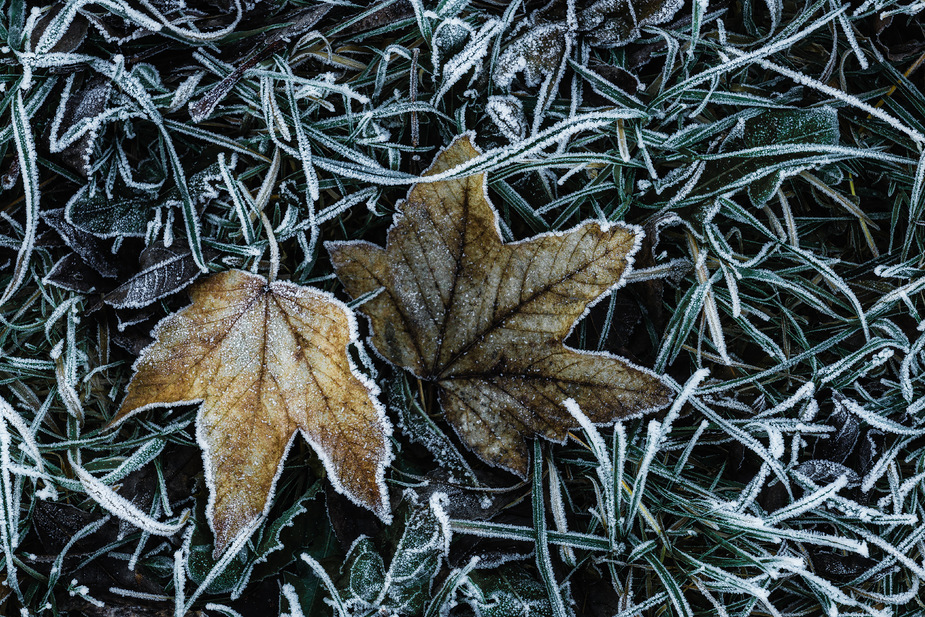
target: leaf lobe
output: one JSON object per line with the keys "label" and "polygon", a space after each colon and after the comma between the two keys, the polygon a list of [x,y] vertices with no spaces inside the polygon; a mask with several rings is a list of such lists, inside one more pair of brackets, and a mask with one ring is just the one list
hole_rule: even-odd
{"label": "leaf lobe", "polygon": [[564,346],[564,341],[588,308],[620,286],[640,244],[641,230],[630,225],[591,221],[564,232],[548,233],[512,243],[502,242],[497,213],[488,200],[484,173],[450,180],[427,181],[425,177],[447,171],[479,155],[467,135],[445,148],[398,209],[384,249],[366,242],[333,242],[326,245],[339,278],[353,298],[382,289],[359,309],[370,319],[373,347],[384,359],[438,385],[444,413],[459,435],[482,459],[525,476],[529,457],[525,439],[537,435],[560,442],[575,423],[561,403],[571,397],[599,424],[635,416],[668,404],[669,388],[653,373],[610,354],[580,351]]}
{"label": "leaf lobe", "polygon": [[155,329],[155,340],[135,363],[136,372],[115,423],[142,409],[182,402],[202,402],[197,422],[197,436],[202,448],[210,494],[207,512],[216,537],[217,551],[253,524],[267,511],[278,474],[296,432],[300,432],[320,456],[336,489],[388,520],[388,503],[383,478],[390,453],[387,437],[391,429],[376,398],[378,387],[358,372],[347,354],[347,346],[356,341],[355,320],[347,307],[326,293],[285,282],[268,282],[262,277],[234,270],[201,280],[191,288],[192,304],[162,321]]}

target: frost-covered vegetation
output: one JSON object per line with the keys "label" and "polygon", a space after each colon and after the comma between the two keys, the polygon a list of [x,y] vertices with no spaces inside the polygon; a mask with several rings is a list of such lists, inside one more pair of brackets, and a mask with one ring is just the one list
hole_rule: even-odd
{"label": "frost-covered vegetation", "polygon": [[[819,615],[922,616],[925,563],[925,226],[925,127],[923,3],[914,1],[599,0],[595,2],[468,0],[311,1],[1,0],[0,5],[0,550],[5,615],[557,615]],[[189,303],[185,290],[202,272],[242,268],[265,274],[278,250],[279,278],[324,289],[347,301],[322,242],[363,239],[382,245],[397,205],[437,151],[468,130],[484,154],[458,173],[486,172],[505,241],[564,230],[590,219],[627,221],[647,231],[626,286],[595,306],[567,341],[575,348],[613,352],[668,376],[676,393],[673,405],[657,414],[598,428],[569,404],[577,426],[565,444],[534,441],[527,482],[482,462],[465,449],[442,416],[434,388],[356,346],[354,363],[378,383],[394,428],[388,482],[394,522],[387,526],[334,491],[309,444],[296,440],[279,478],[272,507],[255,532],[216,556],[205,514],[207,494],[192,405],[143,412],[110,431],[136,358],[159,319]]]}

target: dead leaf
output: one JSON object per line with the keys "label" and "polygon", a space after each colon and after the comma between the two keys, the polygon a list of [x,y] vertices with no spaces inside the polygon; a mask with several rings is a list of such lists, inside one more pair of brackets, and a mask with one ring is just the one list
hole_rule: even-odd
{"label": "dead leaf", "polygon": [[[61,120],[56,130],[49,129],[49,145],[50,153],[85,180],[90,174],[90,159],[107,107],[112,90],[112,81],[101,75],[84,76],[78,74],[76,80],[78,85],[59,109]],[[76,129],[79,123],[86,123],[87,130],[76,140],[61,149],[58,140],[69,132]],[[67,41],[76,24],[83,22],[83,37],[86,33],[87,20],[78,14],[66,35],[56,46],[61,45]],[[33,30],[33,41],[39,40]]]}
{"label": "dead leaf", "polygon": [[154,245],[145,249],[140,256],[142,270],[103,296],[103,302],[117,309],[130,308],[142,308],[183,289],[192,283],[201,273],[188,250],[175,251],[165,247]]}
{"label": "dead leaf", "polygon": [[71,291],[83,294],[91,294],[104,285],[102,277],[92,268],[85,263],[76,253],[69,253],[57,261],[49,272],[42,280],[44,284],[48,284]]}
{"label": "dead leaf", "polygon": [[516,74],[523,72],[526,84],[531,87],[539,86],[543,81],[559,72],[564,58],[571,48],[568,38],[570,29],[563,21],[553,23],[540,23],[512,42],[499,57],[493,77],[495,84],[501,88],[509,89]]}
{"label": "dead leaf", "polygon": [[[561,442],[576,423],[561,403],[573,397],[594,422],[605,423],[638,415],[668,404],[670,391],[656,375],[613,355],[574,350],[562,343],[588,307],[618,287],[639,245],[640,229],[621,224],[587,222],[566,232],[545,234],[515,243],[502,243],[496,212],[487,199],[485,175],[475,174],[462,179],[416,184],[400,208],[383,249],[367,242],[335,242],[327,244],[338,277],[354,299],[384,287],[359,309],[371,320],[373,347],[388,361],[438,385],[442,408],[462,440],[486,461],[526,477],[528,466],[527,437],[538,435]],[[441,173],[479,155],[467,136],[462,136],[439,155],[426,175]]]}
{"label": "dead leaf", "polygon": [[554,1],[528,15],[526,30],[510,40],[495,64],[493,79],[496,85],[503,89],[509,90],[516,75],[522,71],[526,86],[533,88],[562,72],[574,46],[574,37],[579,33],[590,46],[608,48],[622,47],[640,38],[642,29],[670,21],[684,4],[682,0],[597,0],[589,3],[581,3],[573,21],[568,16],[568,8],[572,3]]}
{"label": "dead leaf", "polygon": [[388,439],[391,429],[376,398],[378,387],[359,373],[347,354],[347,346],[356,341],[356,325],[350,309],[326,293],[287,282],[268,282],[265,278],[235,269],[203,279],[189,289],[193,304],[161,321],[154,330],[155,340],[139,357],[126,397],[113,423],[119,423],[135,411],[182,402],[203,402],[197,421],[197,435],[203,454],[210,493],[207,515],[216,537],[216,554],[267,511],[278,472],[298,429],[320,456],[336,489],[388,521],[390,517],[383,471],[391,456]]}
{"label": "dead leaf", "polygon": [[683,5],[683,0],[597,0],[584,8],[578,13],[579,30],[587,33],[589,43],[594,46],[605,47],[616,47],[624,45],[638,38],[643,27],[661,24],[671,20]]}
{"label": "dead leaf", "polygon": [[44,210],[41,215],[43,220],[59,234],[61,238],[82,260],[102,277],[113,278],[117,276],[118,270],[115,257],[108,243],[76,227],[66,220],[64,208]]}

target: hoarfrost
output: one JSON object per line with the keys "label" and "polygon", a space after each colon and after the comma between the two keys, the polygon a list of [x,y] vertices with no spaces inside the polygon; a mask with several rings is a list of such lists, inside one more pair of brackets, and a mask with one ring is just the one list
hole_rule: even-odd
{"label": "hoarfrost", "polygon": [[661,24],[670,20],[684,4],[683,0],[598,0],[578,13],[579,30],[588,33],[588,39],[591,45],[602,47],[615,47],[623,45],[639,37],[641,28]]}
{"label": "hoarfrost", "polygon": [[118,269],[112,258],[108,248],[101,240],[69,223],[66,219],[65,209],[59,208],[43,211],[42,219],[58,233],[67,246],[74,250],[83,261],[103,277],[112,278],[118,274]]}
{"label": "hoarfrost", "polygon": [[518,143],[526,136],[527,124],[522,102],[516,97],[509,95],[494,95],[489,97],[486,106],[486,111],[501,133],[512,143]]}
{"label": "hoarfrost", "polygon": [[142,237],[148,229],[148,222],[154,215],[155,209],[151,207],[152,192],[127,189],[120,191],[120,197],[108,196],[105,191],[96,189],[91,185],[84,185],[66,203],[63,212],[63,219],[83,233],[92,234],[101,238],[126,237]]}
{"label": "hoarfrost", "polygon": [[452,18],[444,21],[434,30],[431,42],[432,50],[431,57],[435,80],[442,73],[445,60],[459,53],[470,39],[474,31],[470,25],[461,19]]}
{"label": "hoarfrost", "polygon": [[468,72],[472,71],[471,83],[478,78],[481,72],[481,61],[488,54],[489,48],[500,28],[500,22],[496,20],[488,20],[478,31],[471,34],[468,42],[462,50],[447,59],[443,65],[439,67],[439,73],[442,77],[442,82],[431,100],[432,105],[439,101],[453,85],[462,80]]}
{"label": "hoarfrost", "polygon": [[152,257],[154,262],[104,296],[105,303],[116,308],[142,308],[168,295],[178,292],[193,282],[201,273],[188,251],[184,252],[177,252],[164,248],[150,247],[145,250],[150,262]]}
{"label": "hoarfrost", "polygon": [[541,23],[509,45],[499,57],[493,77],[495,84],[502,88],[509,89],[517,73],[523,72],[526,84],[530,87],[539,86],[544,80],[557,71],[566,52],[568,28],[564,23]]}
{"label": "hoarfrost", "polygon": [[120,495],[100,480],[92,476],[69,452],[68,458],[72,468],[87,494],[99,504],[103,509],[137,527],[154,535],[163,536],[171,536],[180,531],[186,524],[189,513],[185,511],[175,523],[165,523],[155,520],[141,510],[126,498]]}
{"label": "hoarfrost", "polygon": [[33,135],[23,103],[21,91],[16,91],[12,104],[12,126],[19,168],[22,176],[25,189],[26,221],[23,240],[17,255],[15,269],[12,277],[0,298],[0,305],[5,304],[23,283],[28,272],[28,267],[34,247],[39,215],[39,201],[40,197],[38,169],[38,158]]}
{"label": "hoarfrost", "polygon": [[401,387],[404,381],[397,381],[389,394],[389,406],[398,412],[398,419],[400,427],[413,441],[419,443],[427,448],[435,458],[438,463],[452,473],[460,476],[456,481],[467,485],[478,486],[479,482],[473,470],[457,448],[411,397],[407,392],[403,393]]}

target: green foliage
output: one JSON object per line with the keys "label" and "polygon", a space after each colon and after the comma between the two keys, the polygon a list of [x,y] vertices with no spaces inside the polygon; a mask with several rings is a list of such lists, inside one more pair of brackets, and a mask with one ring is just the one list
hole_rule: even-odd
{"label": "green foliage", "polygon": [[[620,2],[393,1],[331,4],[280,0],[195,3],[4,0],[0,2],[0,556],[5,584],[0,614],[91,615],[152,611],[180,615],[375,615],[379,609],[427,617],[524,614],[667,615],[921,615],[925,487],[925,269],[920,257],[925,249],[925,98],[921,90],[920,3],[903,0],[796,3],[645,3],[644,23],[628,24]],[[470,171],[486,171],[501,233],[509,242],[595,218],[641,225],[647,233],[627,285],[595,306],[568,340],[574,347],[617,353],[666,373],[677,385],[678,403],[662,415],[576,431],[566,444],[541,444],[528,484],[486,466],[462,448],[429,388],[357,348],[356,360],[390,397],[396,456],[387,479],[398,515],[387,529],[319,491],[324,467],[297,438],[266,520],[225,554],[213,557],[193,406],[148,411],[115,432],[108,430],[137,356],[157,320],[187,303],[183,290],[198,273],[235,267],[267,272],[274,239],[280,251],[280,277],[340,293],[322,241],[364,239],[382,244],[396,205],[437,150],[466,130],[485,153]]]}
{"label": "green foliage", "polygon": [[496,568],[478,571],[470,575],[464,599],[479,617],[503,617],[517,615],[534,615],[542,617],[550,617],[552,613],[547,594],[543,586],[521,567],[515,564],[506,564]]}
{"label": "green foliage", "polygon": [[[297,501],[277,517],[271,516],[267,524],[261,527],[246,547],[242,548],[226,566],[210,581],[207,591],[211,593],[230,593],[237,596],[252,579],[255,569],[267,562],[273,561],[272,573],[294,561],[297,557],[289,545],[294,535],[289,530],[295,526],[296,517],[307,515],[306,505],[321,491],[317,482]],[[214,554],[214,548],[208,526],[199,517],[205,518],[202,513],[197,513],[196,521],[187,541],[186,552],[186,567],[189,578],[197,585],[202,585],[215,570],[218,560]],[[261,568],[265,577],[267,568]]]}
{"label": "green foliage", "polygon": [[443,502],[447,497],[440,493],[435,493],[427,506],[416,507],[407,518],[402,535],[393,553],[388,569],[371,539],[365,536],[358,538],[348,551],[343,572],[348,582],[344,601],[345,606],[360,607],[373,611],[382,609],[404,615],[422,615],[430,595],[431,585],[448,551],[449,531]]}

